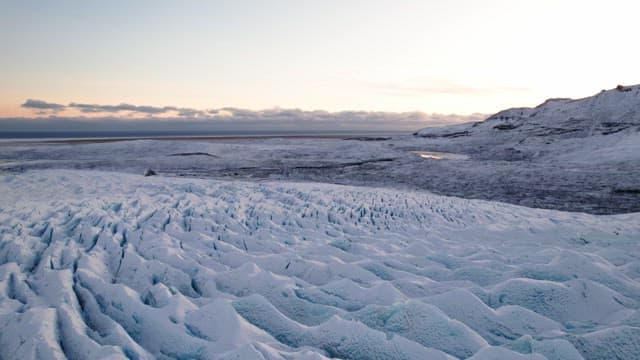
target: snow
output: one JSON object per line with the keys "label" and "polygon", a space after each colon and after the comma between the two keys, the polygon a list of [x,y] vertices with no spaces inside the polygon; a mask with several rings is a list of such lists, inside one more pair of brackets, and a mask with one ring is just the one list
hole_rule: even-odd
{"label": "snow", "polygon": [[[473,127],[472,135],[453,138],[429,138],[407,135],[395,135],[380,141],[362,141],[351,139],[219,139],[210,141],[146,140],[72,144],[62,143],[0,143],[0,173],[17,174],[32,170],[51,169],[81,169],[143,174],[150,168],[160,176],[252,181],[308,181],[428,191],[444,195],[504,202],[533,207],[602,214],[614,214],[640,211],[639,195],[633,191],[640,188],[640,135],[637,124],[623,131],[605,135],[597,133],[590,137],[571,137],[564,135],[537,136],[523,130],[525,125],[513,130],[496,130],[485,125]],[[421,157],[416,154],[436,155],[432,156]]]}
{"label": "snow", "polygon": [[[253,182],[147,177],[137,174],[79,170],[34,170],[0,175],[0,358],[43,359],[83,358],[320,359],[632,359],[640,353],[640,214],[594,215],[528,208],[495,202],[447,197],[420,191],[312,183],[272,181]],[[144,141],[137,150],[146,151],[151,147]]]}
{"label": "snow", "polygon": [[[150,359],[635,359],[640,353],[640,182],[640,85],[605,91],[585,99],[551,99],[535,108],[515,108],[499,112],[483,122],[420,130],[413,136],[394,136],[368,141],[361,139],[242,139],[206,141],[151,140],[72,144],[1,142],[0,153],[0,358],[41,359],[73,358]],[[516,204],[593,213],[525,208]],[[432,194],[424,189],[467,199]]]}
{"label": "snow", "polygon": [[[481,122],[422,129],[414,134],[429,144],[429,150],[471,155],[475,161],[465,163],[470,175],[453,173],[478,188],[476,181],[486,181],[497,187],[501,183],[494,178],[500,178],[512,192],[526,194],[517,202],[513,201],[514,195],[498,194],[493,197],[485,195],[471,195],[460,190],[456,195],[485,198],[521,204],[528,206],[600,213],[616,213],[620,211],[607,209],[606,203],[627,208],[621,212],[636,212],[640,211],[634,204],[640,204],[640,187],[638,170],[640,166],[640,84],[604,90],[593,96],[581,99],[551,99],[533,108],[515,108],[501,111]],[[450,186],[433,186],[442,193],[451,195]],[[489,168],[493,168],[493,180],[479,174]],[[571,203],[570,207],[561,205],[553,199],[560,197]],[[484,190],[485,194],[499,192],[490,188]],[[535,181],[526,181],[527,175]],[[474,176],[483,178],[474,181]],[[562,194],[570,194],[566,199]]]}
{"label": "snow", "polygon": [[565,135],[569,137],[579,137],[583,134],[590,136],[597,134],[608,134],[628,130],[640,124],[640,114],[637,110],[637,106],[640,99],[640,85],[626,87],[622,90],[616,89],[604,90],[593,96],[575,100],[571,99],[550,99],[533,108],[514,108],[501,111],[491,116],[483,122],[460,124],[443,127],[418,130],[417,135],[425,137],[437,137],[448,136],[466,132],[470,135],[496,130],[494,133],[506,132],[508,135],[511,130],[517,130],[516,134],[511,133],[510,136],[518,137],[524,134],[533,135]]}
{"label": "snow", "polygon": [[423,129],[416,132],[417,136],[431,139],[444,149],[463,151],[475,150],[477,158],[495,159],[500,158],[507,160],[522,159],[539,161],[543,160],[558,163],[587,165],[591,164],[624,163],[637,160],[640,141],[640,84],[601,92],[593,96],[581,99],[551,99],[533,108],[516,108],[504,110],[493,115],[481,122]]}

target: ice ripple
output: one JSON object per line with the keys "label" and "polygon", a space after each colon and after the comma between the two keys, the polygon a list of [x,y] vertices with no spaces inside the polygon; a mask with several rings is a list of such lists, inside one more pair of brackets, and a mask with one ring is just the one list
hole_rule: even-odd
{"label": "ice ripple", "polygon": [[248,183],[152,178],[109,173],[74,171],[38,171],[0,178],[0,329],[0,358],[190,358],[321,359],[333,356],[348,359],[483,358],[526,359],[633,359],[640,351],[639,305],[640,215],[596,216],[530,209],[502,204],[443,197],[425,193],[305,183]]}

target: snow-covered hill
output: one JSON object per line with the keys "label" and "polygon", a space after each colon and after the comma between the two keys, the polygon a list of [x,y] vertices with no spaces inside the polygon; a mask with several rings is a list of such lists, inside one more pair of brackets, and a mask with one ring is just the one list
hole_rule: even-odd
{"label": "snow-covered hill", "polygon": [[242,182],[166,178],[94,171],[42,170],[0,177],[0,356],[4,359],[174,359],[323,359],[329,357],[348,359],[635,359],[640,353],[640,214],[600,216],[535,209],[484,201],[444,197],[421,192],[312,183]]}
{"label": "snow-covered hill", "polygon": [[[419,136],[432,139],[449,139],[450,143],[468,150],[474,149],[485,157],[499,157],[507,160],[532,158],[565,154],[567,150],[575,152],[576,158],[600,160],[590,154],[596,148],[613,146],[619,158],[637,157],[640,143],[640,85],[634,86],[619,86],[590,97],[575,100],[561,98],[548,100],[533,108],[513,108],[496,113],[482,122],[463,124],[437,128],[425,128],[415,133]],[[619,151],[623,148],[614,144],[621,140],[626,141],[625,148],[629,145],[636,145],[626,151]],[[578,143],[582,149],[574,149]]]}

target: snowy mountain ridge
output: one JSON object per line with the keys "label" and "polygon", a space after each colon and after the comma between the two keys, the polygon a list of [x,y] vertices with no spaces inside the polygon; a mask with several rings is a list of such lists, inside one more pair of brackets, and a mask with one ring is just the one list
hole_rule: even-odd
{"label": "snowy mountain ridge", "polygon": [[451,138],[470,136],[492,136],[502,138],[519,138],[519,140],[532,136],[568,138],[585,137],[596,135],[606,135],[627,131],[631,132],[640,130],[640,85],[620,86],[610,90],[604,90],[593,96],[580,99],[552,98],[533,108],[521,107],[503,110],[489,117],[484,121],[475,123],[459,124],[445,127],[427,128],[417,131],[415,135],[430,138],[436,138],[440,137]]}

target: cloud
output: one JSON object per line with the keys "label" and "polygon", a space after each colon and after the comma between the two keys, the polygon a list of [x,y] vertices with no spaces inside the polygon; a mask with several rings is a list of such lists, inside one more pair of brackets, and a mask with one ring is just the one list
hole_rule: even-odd
{"label": "cloud", "polygon": [[200,110],[189,108],[177,108],[173,111],[176,111],[178,116],[180,117],[189,118],[200,118],[205,117],[208,115],[206,110]]}
{"label": "cloud", "polygon": [[143,106],[138,106],[124,103],[117,105],[103,105],[91,104],[75,103],[73,102],[68,105],[68,108],[76,109],[84,113],[111,113],[126,112],[124,111],[146,114],[152,114],[150,115],[167,113],[171,109],[175,109],[175,107],[165,107]]}
{"label": "cloud", "polygon": [[252,110],[227,107],[207,111],[210,118],[232,121],[257,121],[268,122],[275,121],[279,122],[328,123],[362,124],[393,123],[400,125],[410,123],[421,123],[425,122],[443,124],[481,120],[485,118],[485,114],[458,115],[454,114],[447,115],[443,114],[429,114],[422,112],[393,112],[359,111],[352,110],[335,112],[330,112],[323,110],[306,111],[299,109],[278,109]]}
{"label": "cloud", "polygon": [[[335,112],[326,111],[276,108],[260,110],[226,107],[206,110],[171,106],[143,106],[124,103],[117,105],[88,104],[73,102],[66,106],[29,99],[22,106],[34,110],[37,115],[49,115],[49,117],[6,119],[0,119],[0,130],[9,131],[100,131],[120,132],[125,131],[199,133],[250,133],[273,132],[326,132],[411,131],[428,126],[437,126],[463,122],[478,121],[487,117],[483,114],[459,115],[453,114],[429,114],[421,112],[387,112],[350,110]],[[75,110],[87,116],[60,116],[59,110]]]}
{"label": "cloud", "polygon": [[42,111],[45,110],[53,111],[57,111],[65,109],[65,105],[47,102],[40,100],[31,99],[27,99],[20,107],[31,109]]}
{"label": "cloud", "polygon": [[193,118],[203,117],[207,115],[207,111],[190,108],[184,108],[172,106],[166,106],[162,107],[143,105],[141,106],[124,103],[117,105],[110,105],[88,104],[71,102],[66,108],[75,109],[83,113],[89,114],[98,113],[106,113],[115,114],[123,112],[138,114],[149,115],[147,116],[173,114],[178,117]]}
{"label": "cloud", "polygon": [[196,135],[219,134],[305,133],[358,133],[391,131],[410,132],[429,126],[437,126],[463,122],[478,121],[486,118],[483,114],[462,115],[448,114],[428,114],[417,112],[398,113],[355,111],[329,112],[320,110],[310,111],[295,109],[272,109],[256,111],[244,109],[225,108],[221,109],[208,110],[205,117],[194,118],[178,117],[163,118],[159,117],[133,118],[109,117],[58,117],[60,116],[34,118],[0,119],[0,131],[26,132],[30,131],[49,132],[135,132],[158,133],[163,132]]}

